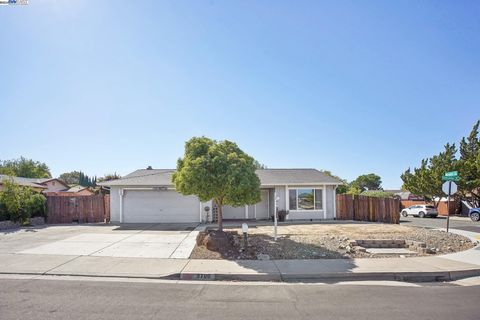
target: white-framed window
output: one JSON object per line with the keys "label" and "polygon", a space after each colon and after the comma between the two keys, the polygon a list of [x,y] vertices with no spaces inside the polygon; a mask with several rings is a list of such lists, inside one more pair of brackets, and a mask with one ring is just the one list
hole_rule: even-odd
{"label": "white-framed window", "polygon": [[323,210],[323,189],[307,188],[297,188],[295,189],[289,189],[289,210],[303,210],[310,211],[319,210]]}

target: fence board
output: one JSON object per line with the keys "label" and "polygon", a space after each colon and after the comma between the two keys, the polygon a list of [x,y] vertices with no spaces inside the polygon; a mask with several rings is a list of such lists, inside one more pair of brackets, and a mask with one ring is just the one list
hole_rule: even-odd
{"label": "fence board", "polygon": [[82,223],[89,222],[87,223],[108,222],[110,219],[110,215],[109,196],[99,195],[92,195],[90,196],[73,196],[69,197],[65,196],[47,196],[47,204],[48,210],[47,219],[47,223],[52,224],[77,222]]}
{"label": "fence board", "polygon": [[400,202],[398,199],[388,198],[382,198],[365,196],[361,195],[357,196],[342,194],[337,196],[336,202],[337,212],[337,220],[344,220],[369,221],[373,222],[399,223]]}

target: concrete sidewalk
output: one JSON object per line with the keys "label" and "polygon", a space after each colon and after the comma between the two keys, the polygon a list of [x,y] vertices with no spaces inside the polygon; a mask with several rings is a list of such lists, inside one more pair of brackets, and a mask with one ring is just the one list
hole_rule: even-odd
{"label": "concrete sidewalk", "polygon": [[0,254],[0,273],[23,274],[86,276],[113,277],[158,278],[192,280],[232,280],[255,281],[297,281],[320,280],[340,281],[351,280],[391,280],[414,281],[446,281],[480,275],[480,265],[477,265],[440,257],[365,259],[286,260],[274,260],[268,261],[250,260],[229,261],[225,260],[166,259],[152,258],[135,258],[84,256],[10,254]]}

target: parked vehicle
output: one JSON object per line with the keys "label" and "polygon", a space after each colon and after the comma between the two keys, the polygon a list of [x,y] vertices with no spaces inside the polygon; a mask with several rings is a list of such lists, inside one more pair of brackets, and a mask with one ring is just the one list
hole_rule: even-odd
{"label": "parked vehicle", "polygon": [[475,222],[480,221],[480,208],[471,208],[469,211],[469,216],[473,222],[474,220]]}
{"label": "parked vehicle", "polygon": [[405,217],[412,216],[416,216],[422,218],[429,216],[430,217],[435,218],[438,216],[438,212],[436,208],[434,206],[426,205],[415,205],[409,207],[402,210],[401,214]]}

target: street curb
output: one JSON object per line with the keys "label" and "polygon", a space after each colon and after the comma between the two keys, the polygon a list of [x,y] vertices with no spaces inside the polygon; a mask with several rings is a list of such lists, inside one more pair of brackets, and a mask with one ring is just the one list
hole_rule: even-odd
{"label": "street curb", "polygon": [[152,275],[116,274],[112,275],[104,274],[83,273],[25,272],[0,272],[1,274],[40,275],[59,276],[70,276],[104,278],[131,278],[136,279],[140,278],[147,279],[198,281],[224,281],[277,282],[304,282],[302,281],[316,282],[367,281],[391,281],[414,282],[436,282],[453,281],[465,278],[480,276],[480,268],[464,270],[431,272],[375,272],[353,273],[289,274],[272,273],[268,274],[252,274],[201,273],[194,273],[190,272],[156,276]]}
{"label": "street curb", "polygon": [[452,281],[475,276],[480,276],[480,269],[476,269],[449,271],[419,272],[376,272],[354,273],[341,273],[301,274],[281,274],[277,273],[269,274],[234,274],[212,273],[193,273],[189,272],[180,274],[180,280],[203,280],[236,281],[263,281],[267,282],[271,281],[280,282],[313,281],[330,281],[334,282],[345,281],[392,281],[415,282],[425,282]]}

